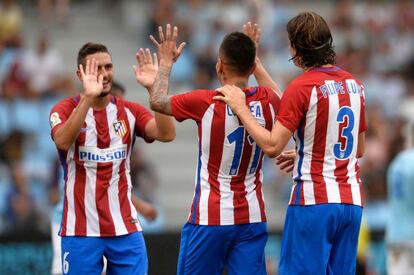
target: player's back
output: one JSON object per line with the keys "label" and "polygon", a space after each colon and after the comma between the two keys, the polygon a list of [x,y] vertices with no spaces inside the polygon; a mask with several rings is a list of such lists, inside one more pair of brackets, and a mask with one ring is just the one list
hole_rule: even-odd
{"label": "player's back", "polygon": [[[266,221],[262,189],[262,174],[261,170],[263,154],[260,148],[248,134],[237,117],[226,104],[220,101],[213,100],[213,96],[218,95],[216,91],[198,90],[187,94],[174,96],[172,100],[172,110],[175,117],[179,120],[191,118],[197,122],[199,137],[199,159],[196,173],[195,188],[193,203],[188,221],[195,224],[214,225],[220,225],[241,224]],[[247,102],[252,114],[260,124],[270,131],[275,121],[275,116],[279,103],[279,98],[270,88],[256,87],[245,90]]]}
{"label": "player's back", "polygon": [[294,134],[297,146],[298,156],[293,174],[296,184],[291,197],[290,204],[308,205],[326,203],[344,203],[362,205],[362,199],[357,155],[359,134],[365,131],[364,104],[364,90],[362,85],[354,76],[334,66],[325,68],[321,67],[306,72],[295,80],[290,85],[284,95],[297,97],[302,113],[302,119]]}
{"label": "player's back", "polygon": [[387,180],[390,211],[390,216],[388,221],[386,237],[388,241],[395,242],[414,241],[414,200],[411,198],[414,193],[414,149],[410,149],[402,152],[393,160],[389,168]]}

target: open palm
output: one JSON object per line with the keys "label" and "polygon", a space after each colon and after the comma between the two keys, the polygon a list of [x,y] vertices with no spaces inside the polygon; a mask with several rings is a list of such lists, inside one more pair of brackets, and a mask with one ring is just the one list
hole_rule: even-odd
{"label": "open palm", "polygon": [[261,29],[259,28],[258,24],[252,24],[251,22],[247,22],[247,23],[243,25],[243,33],[247,35],[248,37],[252,39],[256,46],[256,49],[258,49],[260,40],[261,33]]}
{"label": "open palm", "polygon": [[98,63],[93,57],[91,60],[87,59],[86,64],[85,69],[84,69],[82,64],[79,65],[79,70],[82,78],[82,82],[85,96],[93,97],[97,97],[98,96],[102,93],[103,87],[103,77],[102,75],[98,75]]}
{"label": "open palm", "polygon": [[158,70],[158,60],[157,55],[155,52],[152,57],[150,50],[148,48],[144,51],[142,47],[136,55],[137,63],[138,61],[138,66],[134,65],[133,67],[135,75],[137,82],[146,88],[150,88],[153,86]]}

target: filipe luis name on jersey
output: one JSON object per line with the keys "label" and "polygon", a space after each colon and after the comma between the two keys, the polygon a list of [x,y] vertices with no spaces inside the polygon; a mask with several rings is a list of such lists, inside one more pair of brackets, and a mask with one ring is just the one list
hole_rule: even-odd
{"label": "filipe luis name on jersey", "polygon": [[79,161],[98,162],[108,162],[126,159],[127,153],[127,147],[126,143],[121,145],[103,149],[95,147],[87,146],[79,146]]}
{"label": "filipe luis name on jersey", "polygon": [[345,84],[341,81],[325,80],[325,84],[319,87],[320,92],[321,92],[325,99],[326,98],[332,95],[343,94],[347,93],[352,94],[357,94],[362,95],[363,93],[363,87],[357,84],[355,80],[353,79],[345,79]]}

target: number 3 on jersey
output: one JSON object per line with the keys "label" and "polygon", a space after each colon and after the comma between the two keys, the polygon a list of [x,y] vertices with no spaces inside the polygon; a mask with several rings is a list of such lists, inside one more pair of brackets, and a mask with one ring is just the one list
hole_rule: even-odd
{"label": "number 3 on jersey", "polygon": [[338,141],[334,146],[334,154],[337,159],[343,160],[349,158],[352,152],[354,143],[354,137],[352,133],[354,127],[355,121],[354,114],[351,108],[347,106],[343,106],[345,107],[340,108],[338,112],[336,120],[339,125],[339,137]]}
{"label": "number 3 on jersey", "polygon": [[[228,140],[230,144],[235,143],[235,148],[231,167],[228,175],[237,175],[240,165],[243,148],[244,139],[245,133],[245,127],[239,127],[236,129],[227,136],[227,140]],[[254,174],[257,168],[261,151],[260,147],[255,143],[252,137],[249,134],[247,138],[250,145],[255,144],[254,156],[249,170],[249,174]]]}

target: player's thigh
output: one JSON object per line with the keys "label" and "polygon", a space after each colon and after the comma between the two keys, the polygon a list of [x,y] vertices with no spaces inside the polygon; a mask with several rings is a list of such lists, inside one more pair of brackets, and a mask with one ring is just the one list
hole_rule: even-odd
{"label": "player's thigh", "polygon": [[266,221],[261,223],[257,223],[240,225],[239,234],[230,249],[227,267],[229,275],[235,274],[233,275],[266,274],[265,255],[265,246],[268,238],[267,225]]}
{"label": "player's thigh", "polygon": [[104,254],[107,260],[107,275],[127,274],[130,275],[143,275],[148,273],[148,263],[147,252],[144,239],[142,232],[136,232],[127,235],[105,238],[105,250]]}
{"label": "player's thigh", "polygon": [[354,205],[342,204],[338,207],[341,207],[340,219],[338,222],[338,227],[335,234],[330,255],[329,264],[330,268],[334,274],[342,275],[355,274],[356,270],[356,260],[358,243],[362,214],[362,207]]}
{"label": "player's thigh", "polygon": [[195,225],[186,223],[184,226],[182,231],[179,256],[177,270],[177,275],[190,275],[207,274],[212,275],[217,274],[222,274],[228,250],[232,237],[231,226],[215,226]]}
{"label": "player's thigh", "polygon": [[52,221],[51,226],[51,236],[53,251],[53,255],[51,269],[51,274],[55,275],[56,274],[62,274],[61,257],[61,238],[58,234],[60,228],[60,224],[58,223],[53,223]]}
{"label": "player's thigh", "polygon": [[62,265],[62,273],[65,274],[69,274],[78,275],[76,274],[100,275],[103,267],[102,256],[103,258],[103,243],[101,242],[101,238],[95,237],[79,237],[67,236],[61,238],[62,252],[61,259]]}
{"label": "player's thigh", "polygon": [[282,240],[282,244],[279,268],[279,275],[302,274],[306,275],[311,274],[330,274],[328,268],[328,263],[332,244],[331,242],[335,234],[338,215],[337,204],[322,204],[324,205],[300,206],[289,206],[287,211]]}
{"label": "player's thigh", "polygon": [[406,244],[392,244],[388,246],[387,253],[387,270],[389,275],[409,275],[407,274],[414,275],[414,242],[409,242]]}

